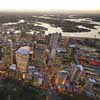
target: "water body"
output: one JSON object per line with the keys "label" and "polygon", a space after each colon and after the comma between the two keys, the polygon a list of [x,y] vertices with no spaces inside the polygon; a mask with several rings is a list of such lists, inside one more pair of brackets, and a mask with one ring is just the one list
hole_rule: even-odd
{"label": "water body", "polygon": [[[45,31],[45,33],[46,35],[52,33],[56,33],[57,32],[62,33],[62,36],[73,37],[82,37],[86,38],[84,37],[89,38],[96,38],[100,39],[100,33],[99,35],[100,30],[100,26],[95,26],[96,29],[92,29],[85,27],[81,25],[78,25],[77,27],[85,29],[88,29],[92,31],[88,32],[62,32],[64,31],[60,28],[62,27],[55,27],[49,24],[41,22],[36,22],[36,26],[41,26],[46,28],[49,29]],[[93,20],[89,18],[79,18],[81,19],[77,18],[79,19],[74,18],[72,19],[63,19],[66,20],[76,22],[80,22],[94,24],[100,25],[100,22],[91,21]],[[13,25],[21,23],[24,23],[26,21],[23,19],[21,20],[20,20],[17,22],[12,22],[1,24],[4,25]],[[34,34],[34,31],[32,30],[31,29],[29,34]],[[46,20],[48,18],[47,16]]]}
{"label": "water body", "polygon": [[[84,37],[92,38],[96,38],[100,39],[100,33],[99,35],[100,30],[100,26],[95,26],[96,29],[91,29],[83,26],[81,25],[76,27],[78,27],[91,30],[90,32],[63,32],[63,30],[59,27],[55,28],[57,27],[52,26],[49,24],[41,22],[39,22],[40,25],[38,26],[42,26],[48,28],[48,30],[44,32],[46,33],[44,34],[48,34],[57,32],[61,32],[63,36],[74,37],[82,37],[86,38]],[[84,18],[80,19],[64,19],[67,20],[77,22],[83,22],[87,23],[100,25],[100,22],[95,22],[88,18]]]}

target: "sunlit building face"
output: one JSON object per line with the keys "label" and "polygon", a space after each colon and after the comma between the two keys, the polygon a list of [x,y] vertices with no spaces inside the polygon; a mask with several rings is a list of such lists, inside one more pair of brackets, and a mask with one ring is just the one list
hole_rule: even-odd
{"label": "sunlit building face", "polygon": [[29,56],[30,55],[24,55],[16,54],[16,58],[17,66],[18,71],[23,72],[25,72],[27,67]]}
{"label": "sunlit building face", "polygon": [[16,51],[16,57],[17,69],[18,71],[24,73],[22,72],[26,72],[27,68],[28,65],[30,60],[29,61],[30,57],[30,53],[31,55],[33,53],[31,49],[29,48],[31,47],[25,46],[20,48]]}
{"label": "sunlit building face", "polygon": [[100,0],[0,0],[0,10],[9,10],[7,11],[12,10],[12,11],[15,10],[13,11],[26,10],[46,10],[51,9],[66,10],[88,10],[86,11],[91,10],[100,10]]}

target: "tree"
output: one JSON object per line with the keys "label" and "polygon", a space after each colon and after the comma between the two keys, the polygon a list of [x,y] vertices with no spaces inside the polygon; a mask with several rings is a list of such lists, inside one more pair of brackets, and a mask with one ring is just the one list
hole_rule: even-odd
{"label": "tree", "polygon": [[0,85],[2,85],[2,87],[0,87],[0,100],[10,100],[8,99],[13,100],[41,100],[41,97],[39,91],[37,91],[37,89],[32,88],[34,87],[29,88],[29,86],[25,85],[24,85],[20,82],[15,80],[9,79],[4,79],[6,80],[2,80],[2,83],[1,81]]}

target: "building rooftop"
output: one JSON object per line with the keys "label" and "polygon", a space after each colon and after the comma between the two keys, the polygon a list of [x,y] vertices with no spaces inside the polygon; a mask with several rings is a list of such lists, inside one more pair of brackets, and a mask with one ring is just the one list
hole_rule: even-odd
{"label": "building rooftop", "polygon": [[84,69],[82,65],[77,65],[76,67],[80,69],[80,71],[83,71]]}
{"label": "building rooftop", "polygon": [[17,53],[21,53],[19,54],[25,55],[32,54],[34,52],[30,49],[32,48],[28,46],[25,46],[20,48],[15,52]]}

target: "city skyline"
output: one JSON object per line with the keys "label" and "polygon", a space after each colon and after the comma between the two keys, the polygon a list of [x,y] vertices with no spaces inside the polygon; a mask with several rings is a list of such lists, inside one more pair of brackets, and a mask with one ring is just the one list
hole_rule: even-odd
{"label": "city skyline", "polygon": [[56,10],[67,11],[65,10],[72,11],[78,11],[82,12],[84,11],[89,12],[87,11],[99,12],[100,10],[100,1],[98,0],[58,0],[60,1],[56,0],[1,0],[0,3],[0,11],[20,11],[18,12],[25,11],[34,11],[32,10],[39,11],[43,11],[52,10]]}

